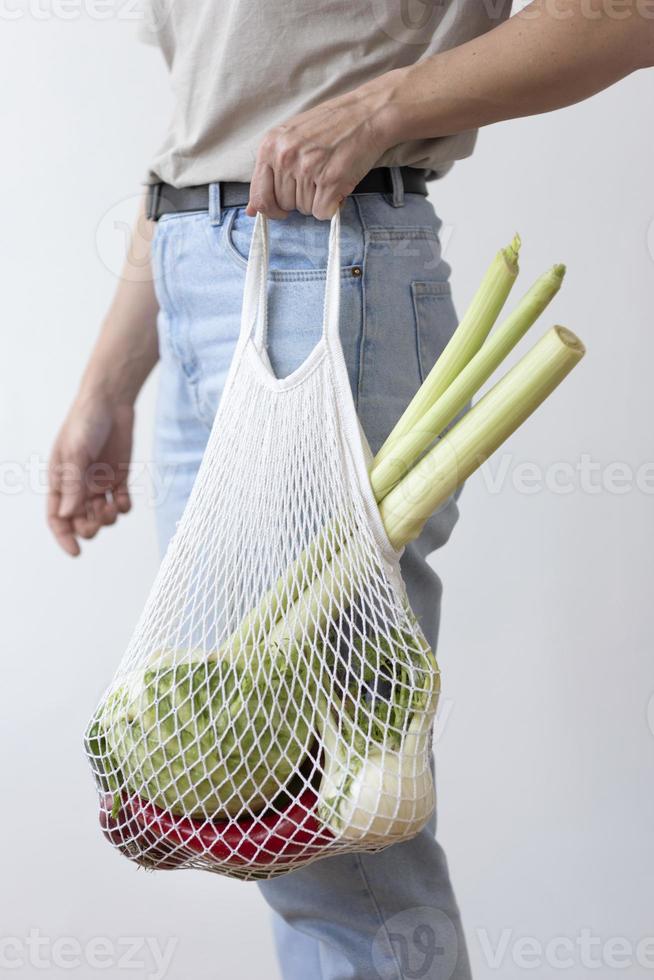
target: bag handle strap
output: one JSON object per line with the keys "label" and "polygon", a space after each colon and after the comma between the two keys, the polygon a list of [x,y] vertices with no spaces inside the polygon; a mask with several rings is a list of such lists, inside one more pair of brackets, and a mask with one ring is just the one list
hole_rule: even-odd
{"label": "bag handle strap", "polygon": [[239,342],[241,346],[252,336],[259,348],[264,344],[267,324],[267,283],[269,260],[269,239],[267,218],[262,213],[257,213],[251,239],[245,278]]}
{"label": "bag handle strap", "polygon": [[322,335],[328,345],[339,344],[340,292],[341,287],[340,232],[340,207],[331,219],[323,312],[323,320]]}
{"label": "bag handle strap", "polygon": [[[266,345],[268,312],[267,291],[269,260],[269,238],[268,219],[262,213],[257,213],[251,239],[245,280],[239,342],[240,347],[252,336],[257,349],[262,350]],[[324,298],[322,334],[329,344],[339,339],[340,291],[340,210],[331,219]]]}

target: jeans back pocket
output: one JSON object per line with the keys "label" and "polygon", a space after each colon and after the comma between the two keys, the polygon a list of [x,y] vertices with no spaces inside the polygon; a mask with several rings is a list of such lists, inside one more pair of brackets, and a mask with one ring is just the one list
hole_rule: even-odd
{"label": "jeans back pocket", "polygon": [[416,340],[420,379],[424,380],[449,341],[457,326],[458,321],[452,297],[450,281],[420,281],[414,280],[411,284],[411,288],[416,327]]}

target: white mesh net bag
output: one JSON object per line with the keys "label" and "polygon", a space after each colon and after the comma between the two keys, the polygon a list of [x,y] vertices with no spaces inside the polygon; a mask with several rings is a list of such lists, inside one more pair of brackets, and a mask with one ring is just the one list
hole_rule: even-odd
{"label": "white mesh net bag", "polygon": [[332,220],[322,337],[304,363],[285,379],[275,378],[266,353],[267,222],[261,215],[256,220],[246,278],[241,333],[206,452],[185,512],[167,552],[122,663],[87,730],[86,747],[99,789],[101,825],[106,836],[128,857],[149,868],[195,867],[244,879],[272,877],[322,857],[350,850],[374,850],[417,834],[435,806],[429,746],[440,683],[436,661],[409,608],[396,553],[388,542],[368,480],[369,451],[359,426],[339,338],[339,215]]}

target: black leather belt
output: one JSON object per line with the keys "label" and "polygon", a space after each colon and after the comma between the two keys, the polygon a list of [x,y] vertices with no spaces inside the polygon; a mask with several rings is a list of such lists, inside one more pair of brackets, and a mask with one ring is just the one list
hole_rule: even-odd
{"label": "black leather belt", "polygon": [[[180,188],[176,188],[166,183],[156,183],[148,186],[147,197],[147,218],[157,221],[163,214],[204,211],[209,211],[210,184]],[[393,194],[402,189],[404,193],[427,195],[427,183],[424,170],[409,167],[389,168],[372,169],[353,190],[354,195],[373,193]],[[221,208],[236,207],[245,207],[249,200],[250,183],[244,182],[229,182],[219,182]],[[395,172],[395,184],[393,178]]]}

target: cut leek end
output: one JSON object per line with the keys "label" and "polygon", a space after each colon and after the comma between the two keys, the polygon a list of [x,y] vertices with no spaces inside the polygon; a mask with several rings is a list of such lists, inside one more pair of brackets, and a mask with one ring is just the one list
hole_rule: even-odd
{"label": "cut leek end", "polygon": [[509,267],[514,274],[517,275],[519,271],[519,264],[518,262],[519,254],[522,242],[519,234],[516,232],[510,244],[503,249],[502,248],[502,253]]}
{"label": "cut leek end", "polygon": [[586,352],[586,348],[584,344],[577,335],[567,328],[558,324],[553,328],[556,332],[561,342],[572,351],[576,352],[580,358],[584,356]]}

